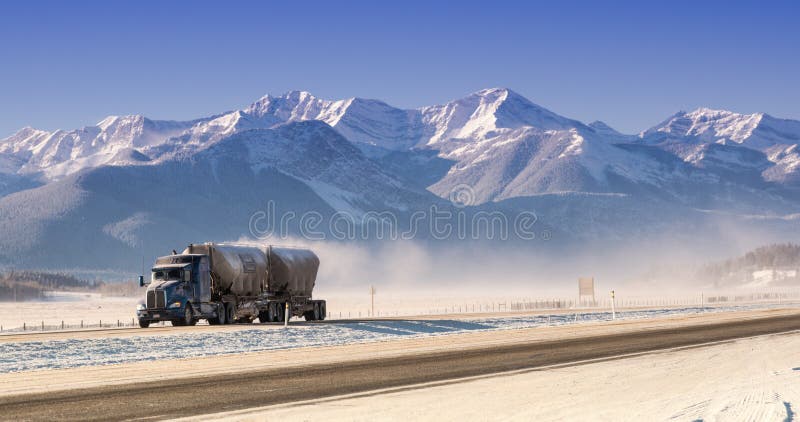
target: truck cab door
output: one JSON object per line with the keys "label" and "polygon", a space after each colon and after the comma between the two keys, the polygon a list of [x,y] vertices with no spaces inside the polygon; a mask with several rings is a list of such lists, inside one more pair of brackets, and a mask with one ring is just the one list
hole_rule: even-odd
{"label": "truck cab door", "polygon": [[201,302],[211,302],[210,273],[208,257],[204,256],[200,260],[198,266],[198,273],[195,279],[197,284],[195,291],[197,295],[197,299]]}

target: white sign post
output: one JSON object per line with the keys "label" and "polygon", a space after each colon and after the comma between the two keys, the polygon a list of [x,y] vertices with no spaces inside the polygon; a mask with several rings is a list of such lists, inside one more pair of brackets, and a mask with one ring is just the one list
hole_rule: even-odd
{"label": "white sign post", "polygon": [[615,292],[613,289],[611,292],[611,304],[612,316],[612,320],[614,320],[616,319],[615,308]]}

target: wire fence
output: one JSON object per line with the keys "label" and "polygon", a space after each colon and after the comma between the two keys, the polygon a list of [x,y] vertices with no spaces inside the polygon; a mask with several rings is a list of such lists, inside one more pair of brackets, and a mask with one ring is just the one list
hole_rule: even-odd
{"label": "wire fence", "polygon": [[[657,297],[617,296],[613,299],[609,297],[600,299],[544,299],[522,298],[510,300],[492,300],[454,303],[437,307],[383,307],[378,299],[375,308],[351,307],[347,309],[336,309],[329,302],[326,319],[331,320],[354,320],[366,318],[381,318],[423,316],[534,312],[539,311],[562,312],[605,310],[610,310],[613,304],[616,310],[631,309],[690,307],[710,307],[737,304],[787,304],[800,302],[800,289],[794,290],[721,294],[710,294],[700,293],[691,296],[677,297]],[[0,324],[0,333],[40,332],[69,330],[110,329],[140,327],[135,317],[127,319],[64,321],[33,321],[11,326]],[[171,326],[170,322],[150,323],[150,326]]]}

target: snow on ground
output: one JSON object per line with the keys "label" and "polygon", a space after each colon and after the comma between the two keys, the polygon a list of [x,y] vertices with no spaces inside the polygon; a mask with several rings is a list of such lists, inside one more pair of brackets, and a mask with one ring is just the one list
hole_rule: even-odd
{"label": "snow on ground", "polygon": [[21,327],[24,323],[30,326],[37,326],[42,322],[49,326],[60,325],[61,321],[70,325],[79,325],[82,320],[87,324],[97,325],[101,319],[104,324],[118,320],[130,323],[135,314],[136,304],[140,298],[112,297],[104,297],[95,293],[60,292],[47,294],[44,300],[25,302],[0,302],[0,323],[6,331],[11,328]]}
{"label": "snow on ground", "polygon": [[618,421],[794,421],[800,411],[800,333],[755,337],[703,347],[693,347],[581,365],[532,370],[452,382],[434,383],[413,388],[406,387],[377,394],[356,395],[221,414],[209,415],[208,420],[338,420],[357,421],[388,420],[490,420],[519,421],[601,420]]}
{"label": "snow on ground", "polygon": [[[541,315],[524,315],[509,317],[487,317],[468,319],[384,320],[322,324],[295,324],[286,329],[280,329],[273,325],[255,326],[251,329],[221,331],[185,332],[173,334],[138,336],[116,336],[112,333],[108,337],[4,342],[0,344],[0,373],[47,369],[115,364],[142,361],[163,360],[315,346],[327,346],[384,341],[395,339],[443,335],[470,332],[504,330],[605,321],[612,319],[610,312],[584,312],[575,314]],[[617,319],[642,319],[713,312],[764,309],[780,305],[750,305],[710,308],[693,307],[619,312]]]}

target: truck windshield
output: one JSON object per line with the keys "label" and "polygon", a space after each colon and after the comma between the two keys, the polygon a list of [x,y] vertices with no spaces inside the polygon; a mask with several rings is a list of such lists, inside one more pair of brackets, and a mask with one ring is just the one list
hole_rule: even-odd
{"label": "truck windshield", "polygon": [[177,269],[172,269],[168,270],[154,270],[152,276],[152,280],[177,280],[181,279],[181,270]]}

